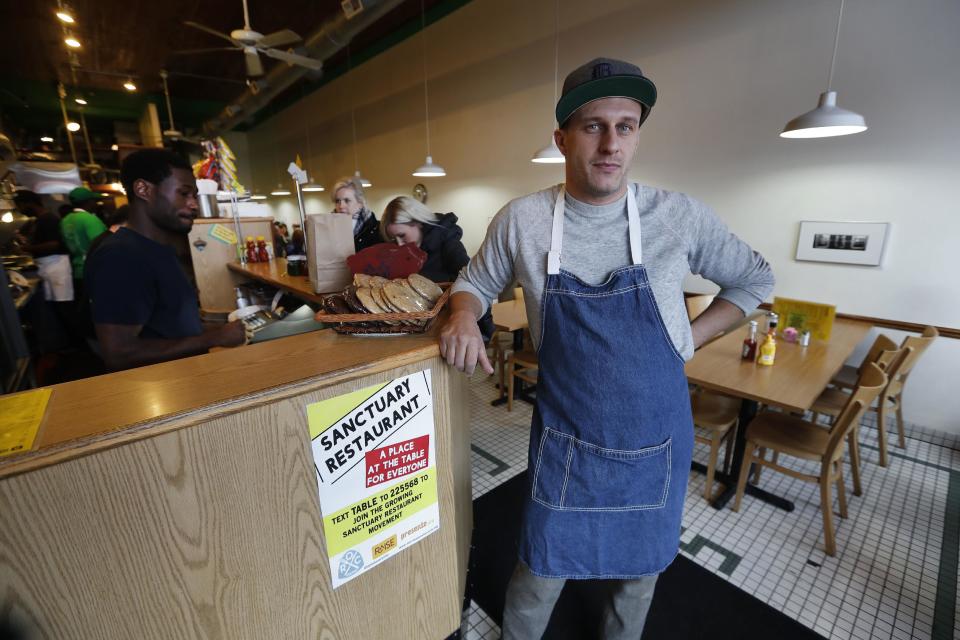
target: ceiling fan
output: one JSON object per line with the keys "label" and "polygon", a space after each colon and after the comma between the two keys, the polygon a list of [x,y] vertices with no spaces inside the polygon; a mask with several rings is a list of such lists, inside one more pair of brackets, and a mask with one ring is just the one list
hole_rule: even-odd
{"label": "ceiling fan", "polygon": [[193,21],[185,21],[184,24],[228,41],[235,46],[229,47],[175,51],[174,54],[188,54],[230,50],[238,50],[243,52],[246,66],[246,72],[249,77],[257,77],[263,75],[264,71],[259,55],[261,53],[269,57],[317,71],[322,68],[322,61],[292,52],[275,48],[289,45],[302,41],[301,37],[292,30],[284,29],[265,35],[253,30],[250,25],[247,0],[243,0],[244,28],[233,30],[229,35]]}

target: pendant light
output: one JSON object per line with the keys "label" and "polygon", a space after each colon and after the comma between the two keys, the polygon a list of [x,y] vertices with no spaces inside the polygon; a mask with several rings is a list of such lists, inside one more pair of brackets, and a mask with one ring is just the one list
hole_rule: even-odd
{"label": "pendant light", "polygon": [[434,163],[431,155],[429,123],[427,69],[426,64],[425,16],[424,0],[421,0],[421,30],[420,35],[422,50],[424,81],[425,111],[425,117],[427,149],[426,162],[415,170],[412,175],[416,177],[442,177],[446,175],[445,170],[440,166]]}
{"label": "pendant light", "polygon": [[[555,138],[551,135],[549,144],[539,149],[531,159],[531,162],[539,164],[556,164],[565,163],[565,157],[556,145]],[[554,106],[557,100],[559,56],[559,36],[560,32],[559,19],[559,0],[555,1],[555,62],[554,66],[555,70],[554,83]]]}
{"label": "pendant light", "polygon": [[162,135],[175,140],[183,137],[183,135],[180,131],[176,129],[172,109],[169,91],[167,82],[168,74],[166,70],[160,70],[159,74],[161,78],[168,115],[169,124],[169,128],[163,131]]}
{"label": "pendant light", "polygon": [[288,196],[292,193],[287,189],[283,187],[281,183],[279,183],[276,189],[270,192],[270,195],[275,196]]}
{"label": "pendant light", "polygon": [[820,95],[817,108],[801,115],[788,122],[780,136],[786,138],[813,138],[839,136],[858,133],[866,130],[867,126],[862,115],[836,106],[837,94],[832,88],[833,75],[838,47],[844,0],[841,0],[834,45],[827,87],[827,91]]}

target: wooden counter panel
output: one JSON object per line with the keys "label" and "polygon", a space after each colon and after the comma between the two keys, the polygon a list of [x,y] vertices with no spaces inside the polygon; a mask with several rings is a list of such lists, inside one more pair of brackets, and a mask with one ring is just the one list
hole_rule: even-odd
{"label": "wooden counter panel", "polygon": [[345,336],[325,330],[53,386],[53,393],[33,451],[0,460],[0,477],[34,468],[133,440],[155,435],[276,398],[429,358],[439,354],[436,338],[429,335],[376,338]]}
{"label": "wooden counter panel", "polygon": [[[458,627],[471,529],[469,447],[454,438],[468,438],[466,381],[435,356],[422,361],[213,419],[201,427],[176,431],[0,481],[0,609],[36,627],[30,637],[112,639],[147,638],[324,638],[349,639],[444,638]],[[432,370],[437,441],[438,478],[441,530],[336,590],[331,590],[306,414],[307,404],[427,368]]]}
{"label": "wooden counter panel", "polygon": [[316,293],[310,281],[308,276],[290,276],[287,272],[286,259],[279,257],[265,263],[248,263],[243,265],[237,262],[230,262],[226,265],[230,272],[282,289],[294,296],[310,302],[321,303],[324,296]]}

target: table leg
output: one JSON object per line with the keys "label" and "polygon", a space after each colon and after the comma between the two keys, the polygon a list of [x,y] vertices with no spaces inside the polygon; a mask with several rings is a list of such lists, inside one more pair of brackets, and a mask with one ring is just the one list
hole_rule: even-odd
{"label": "table leg", "polygon": [[[711,504],[715,509],[723,509],[731,498],[735,496],[737,483],[742,466],[744,462],[747,426],[757,413],[758,403],[750,400],[744,399],[741,404],[738,425],[734,441],[734,450],[731,463],[731,469],[726,473],[717,472],[714,476],[716,480],[724,484],[725,488],[723,492],[714,499]],[[761,500],[789,512],[794,510],[793,502],[748,483],[745,490],[746,494]],[[705,466],[694,462],[691,466],[694,471],[705,473]]]}
{"label": "table leg", "polygon": [[[515,382],[515,388],[514,399],[524,401],[530,404],[535,404],[535,398],[529,395],[535,387],[527,388],[524,380],[518,378]],[[524,346],[523,329],[512,331],[513,335],[513,348],[515,352],[523,351]],[[491,406],[499,406],[507,403],[507,397],[495,399],[491,402]]]}

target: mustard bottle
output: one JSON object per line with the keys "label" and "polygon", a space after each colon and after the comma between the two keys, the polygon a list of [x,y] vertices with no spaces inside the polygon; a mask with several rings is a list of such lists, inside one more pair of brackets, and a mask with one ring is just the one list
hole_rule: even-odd
{"label": "mustard bottle", "polygon": [[776,320],[772,320],[765,338],[759,349],[759,356],[757,361],[757,365],[770,366],[774,364],[776,352],[776,341],[775,336],[777,324]]}

